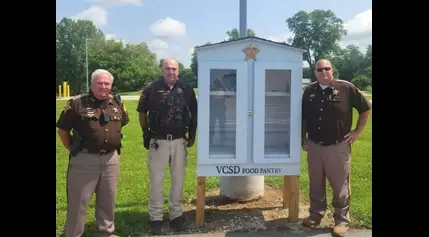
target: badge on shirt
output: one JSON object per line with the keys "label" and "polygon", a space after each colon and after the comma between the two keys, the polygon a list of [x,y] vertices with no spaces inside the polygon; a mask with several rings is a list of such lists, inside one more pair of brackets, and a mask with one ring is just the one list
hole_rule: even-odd
{"label": "badge on shirt", "polygon": [[182,88],[178,88],[177,91],[178,94],[181,94],[183,92]]}
{"label": "badge on shirt", "polygon": [[116,114],[118,111],[118,109],[117,108],[113,108],[113,110]]}
{"label": "badge on shirt", "polygon": [[336,89],[333,90],[333,95],[336,95],[340,92]]}

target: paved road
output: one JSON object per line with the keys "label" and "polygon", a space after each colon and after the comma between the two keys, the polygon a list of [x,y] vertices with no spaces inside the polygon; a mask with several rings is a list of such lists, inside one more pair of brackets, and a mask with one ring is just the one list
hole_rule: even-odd
{"label": "paved road", "polygon": [[[309,231],[299,232],[301,233],[291,231],[273,232],[238,232],[216,233],[207,233],[197,234],[175,235],[170,235],[158,236],[161,237],[311,237],[331,237],[332,235],[329,230],[311,230]],[[372,230],[355,230],[353,229],[348,231],[346,237],[372,237]]]}

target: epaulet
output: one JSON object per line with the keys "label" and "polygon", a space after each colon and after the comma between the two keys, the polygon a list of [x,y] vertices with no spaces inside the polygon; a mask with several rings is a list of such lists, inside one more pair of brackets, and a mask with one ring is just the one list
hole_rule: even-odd
{"label": "epaulet", "polygon": [[345,84],[350,87],[355,87],[353,86],[355,85],[350,82],[345,80],[337,79],[336,78],[336,83],[341,84],[345,85],[343,84]]}
{"label": "epaulet", "polygon": [[116,94],[114,95],[116,96],[109,95],[112,97],[114,97],[115,101],[119,104],[123,103],[122,102],[122,101],[121,97],[119,93],[118,93]]}
{"label": "epaulet", "polygon": [[315,82],[310,82],[312,83],[308,84],[308,86],[312,86],[316,84],[317,82],[318,81],[313,81]]}
{"label": "epaulet", "polygon": [[151,86],[154,81],[152,81],[150,82],[145,86],[147,87]]}
{"label": "epaulet", "polygon": [[303,89],[305,89],[310,88],[316,85],[317,83],[317,81],[315,81],[310,83]]}
{"label": "epaulet", "polygon": [[345,83],[351,85],[352,83],[348,81],[340,79],[336,79],[336,82],[339,83]]}
{"label": "epaulet", "polygon": [[70,98],[70,100],[74,100],[82,98],[89,96],[89,93],[84,93],[77,95]]}

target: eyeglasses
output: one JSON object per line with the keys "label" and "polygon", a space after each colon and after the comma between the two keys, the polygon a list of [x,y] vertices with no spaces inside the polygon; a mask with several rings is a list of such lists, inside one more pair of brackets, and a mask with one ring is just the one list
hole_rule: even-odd
{"label": "eyeglasses", "polygon": [[318,68],[316,69],[318,73],[319,72],[326,71],[326,72],[331,70],[331,68],[330,67],[327,67],[323,68]]}

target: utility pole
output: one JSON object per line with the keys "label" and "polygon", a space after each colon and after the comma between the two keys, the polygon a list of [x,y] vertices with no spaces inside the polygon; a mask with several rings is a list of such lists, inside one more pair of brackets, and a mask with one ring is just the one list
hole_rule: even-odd
{"label": "utility pole", "polygon": [[[264,176],[220,176],[220,195],[221,195],[234,200],[244,201],[248,201],[257,199],[263,197],[264,193]],[[239,28],[240,38],[243,38],[247,36],[247,0],[240,0],[239,23],[240,23]],[[248,66],[252,71],[254,67],[253,60],[248,60]]]}
{"label": "utility pole", "polygon": [[85,38],[85,48],[86,64],[86,89],[88,93],[89,91],[89,79],[88,64],[88,38]]}

